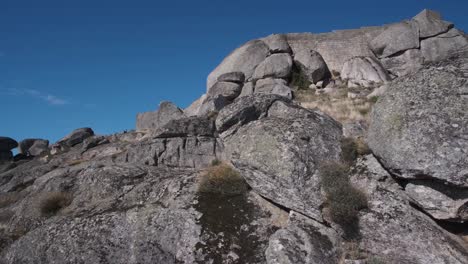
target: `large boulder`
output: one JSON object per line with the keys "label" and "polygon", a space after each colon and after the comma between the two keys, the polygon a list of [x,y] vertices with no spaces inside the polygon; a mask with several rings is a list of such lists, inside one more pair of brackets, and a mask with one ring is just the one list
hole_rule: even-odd
{"label": "large boulder", "polygon": [[249,80],[252,76],[255,69],[261,62],[265,60],[269,53],[269,48],[263,41],[259,40],[254,40],[249,42],[248,42],[235,50],[222,61],[209,75],[207,79],[207,92],[213,86],[221,75],[227,73],[237,72],[241,72],[245,75],[245,80]]}
{"label": "large boulder", "polygon": [[294,53],[294,62],[295,64],[307,78],[310,82],[315,83],[322,80],[327,77],[330,73],[326,63],[320,54],[316,51],[308,49],[302,49]]}
{"label": "large boulder", "polygon": [[18,144],[14,139],[7,137],[0,137],[0,151],[9,151],[17,147],[18,145]]}
{"label": "large boulder", "polygon": [[19,144],[19,153],[33,156],[37,156],[43,153],[48,151],[49,142],[48,140],[40,139],[23,139]]}
{"label": "large boulder", "polygon": [[339,263],[340,253],[340,241],[338,233],[333,229],[291,210],[289,218],[288,225],[284,228],[277,231],[270,237],[269,245],[266,251],[266,260],[268,264],[290,264],[303,263],[312,264],[316,263],[331,264]]}
{"label": "large boulder", "polygon": [[402,52],[409,49],[419,48],[419,35],[418,28],[417,24],[413,21],[405,21],[399,23],[393,24],[389,26],[380,34],[376,37],[370,42],[370,46],[375,55],[379,57],[379,58],[388,57],[397,53]]}
{"label": "large boulder", "polygon": [[447,32],[453,25],[451,22],[443,21],[440,14],[432,10],[425,9],[413,18],[414,22],[415,20],[419,30],[419,38],[426,38],[434,36],[443,33]]}
{"label": "large boulder", "polygon": [[216,122],[218,129],[224,132],[220,135],[224,142],[226,155],[240,171],[254,191],[275,202],[316,219],[321,219],[320,207],[322,203],[318,172],[318,168],[325,162],[340,160],[340,140],[342,136],[342,130],[341,125],[328,116],[302,108],[283,97],[279,99],[271,95],[266,95],[256,99],[255,96],[242,97],[221,111]]}
{"label": "large boulder", "polygon": [[266,78],[270,77],[273,78],[282,78],[286,79],[290,76],[292,67],[292,59],[290,55],[285,53],[280,54],[273,54],[265,59],[264,61],[257,66],[253,75],[254,80]]}
{"label": "large boulder", "polygon": [[356,85],[367,87],[389,82],[391,79],[388,74],[379,61],[374,58],[370,57],[355,57],[347,61],[346,61],[341,72],[341,78]]}
{"label": "large boulder", "polygon": [[292,51],[287,41],[286,35],[282,34],[272,34],[262,39],[267,45],[269,47],[270,51],[272,54],[277,53],[291,53]]}
{"label": "large boulder", "polygon": [[405,191],[413,200],[417,205],[430,215],[436,219],[452,221],[458,221],[462,222],[468,220],[468,190],[459,190],[451,188],[447,188],[447,186],[441,185],[438,186],[433,183],[426,186],[424,182],[420,184],[412,183],[406,184]]}
{"label": "large boulder", "polygon": [[459,237],[443,229],[433,220],[424,213],[413,207],[413,202],[391,176],[371,154],[358,161],[356,165],[352,170],[351,181],[355,187],[364,191],[368,200],[368,209],[361,212],[359,216],[359,226],[360,244],[367,256],[385,263],[420,264],[432,263],[441,264],[449,263],[464,264],[468,261],[468,248],[465,242]]}
{"label": "large boulder", "polygon": [[468,76],[450,65],[459,60],[455,58],[438,64],[438,68],[430,65],[413,74],[398,79],[391,83],[385,95],[378,100],[371,115],[371,123],[368,135],[368,143],[372,150],[381,160],[386,167],[400,177],[410,179],[436,179],[454,185],[468,187],[468,181],[468,124]]}
{"label": "large boulder", "polygon": [[137,114],[136,129],[139,130],[154,130],[165,125],[165,124],[171,120],[180,118],[185,117],[184,111],[179,108],[174,104],[170,102],[165,101],[160,103],[158,110],[153,112],[146,112]]}
{"label": "large boulder", "polygon": [[218,77],[218,81],[223,82],[231,82],[238,83],[242,84],[245,80],[245,77],[244,73],[240,72],[230,72],[223,74]]}
{"label": "large boulder", "polygon": [[211,88],[208,92],[208,97],[212,97],[212,98],[216,97],[221,96],[227,99],[228,100],[232,100],[236,98],[240,94],[242,89],[242,85],[238,83],[221,81],[217,81]]}
{"label": "large boulder", "polygon": [[422,56],[426,62],[434,62],[443,60],[448,58],[452,56],[453,54],[463,50],[468,50],[468,41],[465,37],[462,32],[456,29],[450,29],[447,33],[441,34],[431,38],[425,39],[421,41],[421,50]]}
{"label": "large boulder", "polygon": [[291,88],[287,85],[286,81],[282,79],[276,79],[269,78],[265,79],[262,79],[257,81],[255,87],[254,93],[259,94],[274,94],[286,97],[290,99],[292,99],[292,92]]}
{"label": "large boulder", "polygon": [[68,147],[72,147],[83,142],[85,139],[94,135],[94,131],[90,128],[86,127],[85,128],[81,128],[73,130],[72,132],[60,140],[59,139],[58,144],[68,146]]}
{"label": "large boulder", "polygon": [[197,116],[199,112],[200,108],[205,100],[206,100],[207,96],[208,95],[204,94],[199,98],[197,99],[193,102],[188,107],[184,109],[184,114],[187,116]]}

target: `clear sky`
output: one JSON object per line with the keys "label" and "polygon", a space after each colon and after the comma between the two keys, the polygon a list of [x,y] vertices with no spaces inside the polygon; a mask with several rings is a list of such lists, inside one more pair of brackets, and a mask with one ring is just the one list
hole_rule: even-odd
{"label": "clear sky", "polygon": [[246,41],[276,33],[299,32],[326,32],[337,29],[346,29],[395,22],[412,17],[425,8],[439,10],[446,20],[453,21],[458,29],[468,30],[468,0],[404,0],[380,1],[376,0],[316,1],[260,1],[256,0],[216,1],[193,0],[189,1],[87,0],[34,0],[30,1],[14,0],[0,0],[0,136],[9,136],[17,140],[34,137],[45,138],[54,142],[76,128],[90,126],[99,134],[108,134],[134,128],[136,113],[156,109],[161,100],[171,100],[181,107],[186,107],[204,92],[207,74],[231,51]]}

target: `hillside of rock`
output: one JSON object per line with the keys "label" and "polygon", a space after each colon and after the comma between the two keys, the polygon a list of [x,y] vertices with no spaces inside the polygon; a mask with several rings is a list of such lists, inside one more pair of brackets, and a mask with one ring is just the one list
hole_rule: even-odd
{"label": "hillside of rock", "polygon": [[[96,135],[91,128],[78,128],[54,143],[38,138],[16,140],[5,136],[0,137],[0,264],[53,263],[115,263],[130,264],[161,263],[264,263],[272,264],[315,263],[337,263],[468,264],[468,37],[434,11],[424,10],[411,19],[393,24],[320,34],[304,33],[277,34],[250,41],[233,51],[208,76],[206,93],[184,110],[170,102],[162,102],[157,110],[136,115],[136,130],[109,135]],[[17,156],[11,151],[18,147]]]}

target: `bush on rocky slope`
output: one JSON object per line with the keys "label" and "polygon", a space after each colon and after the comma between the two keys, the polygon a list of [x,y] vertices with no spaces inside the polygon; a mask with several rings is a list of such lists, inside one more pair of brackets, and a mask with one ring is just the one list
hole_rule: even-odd
{"label": "bush on rocky slope", "polygon": [[206,169],[204,173],[203,172],[199,181],[198,191],[202,193],[214,193],[224,195],[234,195],[241,194],[247,191],[247,185],[242,177],[234,168],[227,164],[219,161],[214,161],[210,167]]}
{"label": "bush on rocky slope", "polygon": [[352,237],[356,232],[359,211],[368,207],[366,194],[352,186],[348,178],[348,166],[335,162],[330,162],[322,165],[320,170],[321,182],[322,187],[326,194],[326,206],[329,210],[330,216],[332,221],[340,225],[344,230],[347,236]]}
{"label": "bush on rocky slope", "polygon": [[63,192],[50,192],[42,195],[38,205],[40,213],[44,216],[50,216],[55,214],[63,208],[67,206],[71,203],[72,199],[71,195],[67,193]]}

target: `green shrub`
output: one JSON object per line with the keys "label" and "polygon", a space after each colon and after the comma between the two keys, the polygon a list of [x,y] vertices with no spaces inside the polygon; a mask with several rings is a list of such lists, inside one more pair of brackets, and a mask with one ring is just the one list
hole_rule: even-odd
{"label": "green shrub", "polygon": [[199,181],[198,190],[201,193],[214,193],[224,195],[236,195],[241,194],[247,191],[248,187],[245,181],[241,175],[233,168],[229,165],[225,163],[221,163],[207,168],[205,172],[201,174]]}
{"label": "green shrub", "polygon": [[341,139],[341,151],[342,149],[341,155],[342,161],[349,165],[353,164],[359,156],[367,155],[371,153],[371,150],[363,139],[359,138],[358,139],[350,137],[346,137]]}
{"label": "green shrub", "polygon": [[39,209],[40,213],[44,216],[50,216],[54,215],[63,208],[68,206],[71,203],[72,199],[71,195],[67,193],[63,192],[50,192],[42,195],[39,201]]}
{"label": "green shrub", "polygon": [[221,161],[219,159],[215,159],[211,161],[211,166],[217,166],[221,164]]}
{"label": "green shrub", "polygon": [[293,67],[293,69],[291,77],[291,85],[299,90],[307,90],[312,83],[308,80],[307,76],[304,74],[302,70],[301,70],[297,67]]}
{"label": "green shrub", "polygon": [[373,96],[370,98],[369,99],[370,102],[375,104],[378,100],[379,98],[379,96]]}
{"label": "green shrub", "polygon": [[358,232],[358,214],[360,210],[367,208],[367,198],[365,194],[351,185],[348,178],[349,167],[344,164],[336,162],[332,162],[322,165],[320,169],[321,183],[322,187],[326,194],[326,200],[325,204],[329,211],[331,220],[341,226],[344,230],[347,237],[354,237]]}

